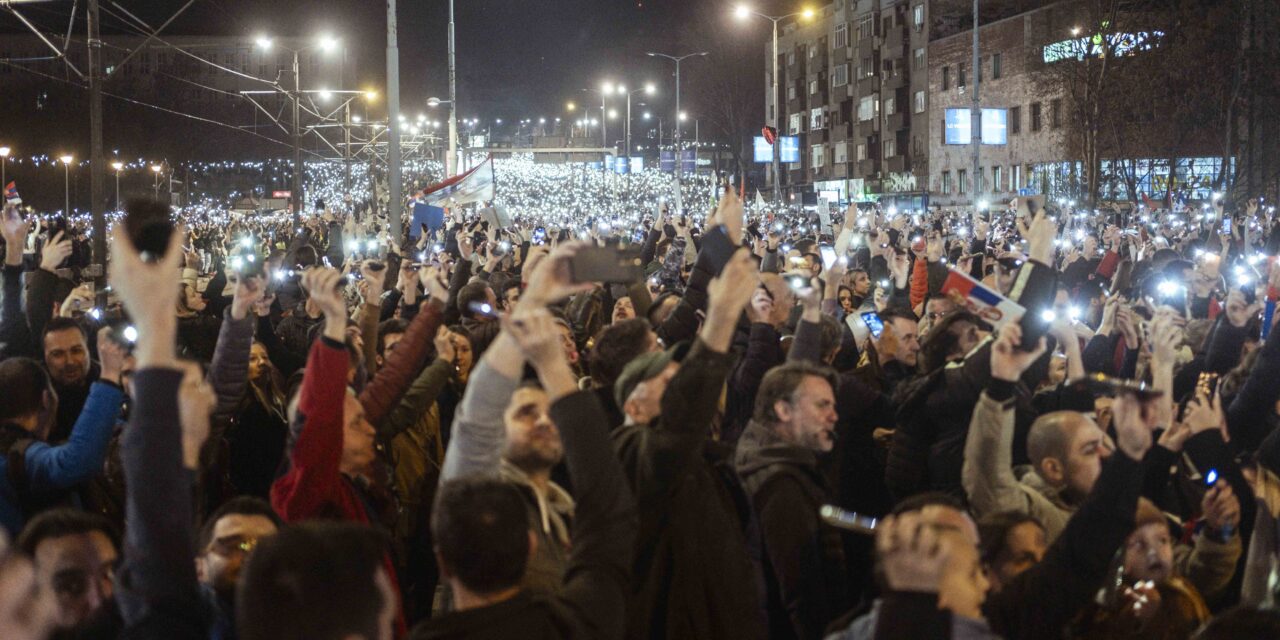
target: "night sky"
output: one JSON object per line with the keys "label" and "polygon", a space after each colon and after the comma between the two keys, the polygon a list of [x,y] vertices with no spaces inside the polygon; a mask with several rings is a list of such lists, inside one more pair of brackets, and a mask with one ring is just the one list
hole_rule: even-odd
{"label": "night sky", "polygon": [[[651,106],[657,110],[669,109],[673,89],[672,66],[643,55],[648,49],[674,53],[713,48],[693,28],[712,28],[758,46],[734,54],[744,58],[735,72],[756,73],[767,34],[767,23],[762,20],[741,24],[729,17],[733,3],[726,0],[456,0],[457,56],[460,117],[507,118],[566,116],[565,103],[571,99],[580,105],[599,104],[599,97],[581,91],[609,79],[639,86],[648,80],[657,84],[661,95]],[[329,31],[360,51],[360,83],[384,86],[385,4],[376,0],[199,0],[166,30],[172,34],[255,34],[304,35]],[[427,96],[447,97],[447,0],[399,0],[402,106],[410,114],[421,110]],[[65,30],[69,1],[24,5],[22,11],[51,33]],[[182,0],[116,0],[129,10],[156,26],[183,4]],[[683,68],[685,90],[714,64],[731,63],[723,58],[718,61],[693,61]],[[758,0],[754,4],[763,11],[792,9],[799,3]],[[104,13],[103,33],[119,29],[120,20]],[[12,17],[0,13],[0,29],[13,32],[17,26]],[[83,35],[85,25],[79,20],[75,30]]]}

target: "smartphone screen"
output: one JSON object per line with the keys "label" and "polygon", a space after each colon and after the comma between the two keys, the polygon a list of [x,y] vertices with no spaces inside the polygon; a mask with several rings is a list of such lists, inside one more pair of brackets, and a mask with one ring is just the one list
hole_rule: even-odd
{"label": "smartphone screen", "polygon": [[878,339],[881,337],[884,326],[882,321],[877,312],[871,311],[863,312],[860,315],[868,328],[873,338]]}
{"label": "smartphone screen", "polygon": [[1224,235],[1230,235],[1232,232],[1232,219],[1228,216],[1224,215],[1221,224],[1220,233]]}
{"label": "smartphone screen", "polygon": [[837,259],[837,254],[833,246],[823,245],[819,247],[820,254],[823,264],[824,270],[831,270]]}

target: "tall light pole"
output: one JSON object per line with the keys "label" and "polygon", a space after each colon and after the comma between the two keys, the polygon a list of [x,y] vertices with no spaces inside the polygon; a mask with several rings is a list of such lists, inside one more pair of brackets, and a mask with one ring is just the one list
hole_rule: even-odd
{"label": "tall light pole", "polygon": [[12,150],[6,146],[0,146],[0,189],[7,185],[6,175],[6,166],[7,160]]}
{"label": "tall light pole", "polygon": [[70,216],[71,211],[69,201],[69,167],[74,157],[68,154],[60,157],[60,161],[64,164],[64,192],[65,204],[63,212],[64,216]]}
{"label": "tall light pole", "polygon": [[675,99],[675,111],[677,115],[677,124],[674,137],[675,155],[676,153],[675,171],[676,191],[675,198],[677,213],[682,212],[682,186],[681,182],[682,164],[682,150],[680,146],[680,127],[678,123],[680,111],[680,65],[683,60],[691,57],[706,56],[709,52],[703,51],[677,56],[654,52],[647,52],[649,56],[669,59],[675,62],[675,80],[676,84]]}
{"label": "tall light pole", "polygon": [[398,39],[396,9],[396,0],[387,0],[387,43],[386,62],[387,66],[388,134],[387,162],[388,166],[388,215],[392,239],[398,244],[402,237],[402,217],[405,206],[401,194],[401,159],[400,140],[401,124],[399,120],[399,92]]}
{"label": "tall light pole", "polygon": [[448,53],[448,65],[450,100],[449,129],[449,147],[447,157],[446,177],[457,173],[457,145],[458,141],[457,132],[456,87],[456,59],[454,1],[449,0]]}
{"label": "tall light pole", "polygon": [[[292,105],[293,176],[291,194],[293,202],[293,220],[295,228],[299,225],[303,203],[303,190],[304,168],[301,156],[300,100],[302,92],[300,86],[300,52],[318,48],[326,52],[333,51],[338,45],[338,41],[330,36],[321,36],[316,44],[296,49],[283,47],[292,53],[292,65],[294,88],[291,95]],[[273,48],[274,42],[270,38],[258,37],[255,43],[265,51]]]}
{"label": "tall light pole", "polygon": [[112,162],[112,168],[116,171],[115,180],[115,188],[116,212],[120,211],[120,173],[125,165],[119,161]]}
{"label": "tall light pole", "polygon": [[608,117],[606,101],[608,95],[614,91],[612,83],[606,82],[602,85],[600,92],[602,100],[601,115],[602,139],[602,174],[607,172],[608,156],[607,151],[603,151],[608,147],[607,134],[607,121]]}
{"label": "tall light pole", "polygon": [[772,147],[772,157],[771,161],[773,181],[773,201],[781,202],[780,185],[781,180],[780,167],[780,142],[781,129],[779,124],[781,108],[781,102],[779,98],[778,45],[778,26],[780,21],[788,18],[797,16],[810,19],[814,14],[813,9],[807,9],[797,12],[780,16],[771,16],[759,13],[744,5],[739,5],[735,12],[739,19],[743,19],[753,15],[764,18],[772,22],[772,57],[771,89],[773,111],[770,120],[772,126],[777,136]]}
{"label": "tall light pole", "polygon": [[619,93],[625,93],[627,98],[626,118],[625,129],[625,155],[629,160],[631,153],[631,123],[632,119],[631,110],[631,97],[636,93],[642,92],[651,96],[656,93],[656,88],[652,83],[648,83],[643,88],[629,91],[623,86],[619,86]]}
{"label": "tall light pole", "polygon": [[[153,186],[154,194],[154,198],[157,202],[159,199],[160,178],[163,167],[160,165],[151,165],[151,169],[154,174]],[[296,221],[296,214],[295,219]]]}

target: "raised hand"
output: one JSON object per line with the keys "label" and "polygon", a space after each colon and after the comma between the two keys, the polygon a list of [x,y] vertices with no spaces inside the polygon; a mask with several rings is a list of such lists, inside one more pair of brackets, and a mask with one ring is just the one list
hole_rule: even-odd
{"label": "raised hand", "polygon": [[381,295],[384,290],[385,279],[387,274],[386,263],[382,261],[382,268],[374,270],[373,266],[376,261],[372,260],[365,260],[359,266],[359,271],[364,281],[369,283],[369,291],[371,298],[375,300]]}
{"label": "raised hand", "polygon": [[72,241],[60,230],[46,243],[41,252],[40,268],[51,273],[55,273],[59,266],[72,254]]}
{"label": "raised hand", "polygon": [[453,334],[449,331],[447,327],[440,326],[433,340],[437,355],[441,359],[451,363],[455,362],[456,352]]}
{"label": "raised hand", "polygon": [[257,303],[265,296],[265,287],[260,277],[247,277],[242,275],[238,278],[233,294],[233,298],[230,312],[233,319],[240,320],[246,318],[250,309],[254,308]]}
{"label": "raised hand", "polygon": [[1236,530],[1240,521],[1241,511],[1240,503],[1229,483],[1220,479],[1204,496],[1202,503],[1202,511],[1205,522],[1212,529],[1222,534],[1227,535]]}
{"label": "raised hand", "polygon": [[540,260],[530,276],[529,284],[521,296],[519,304],[527,308],[543,307],[568,297],[574,294],[591,290],[595,286],[591,283],[573,283],[570,273],[570,263],[574,255],[587,245],[582,242],[570,242],[558,247],[544,259]]}
{"label": "raised hand", "polygon": [[545,308],[523,308],[502,320],[503,331],[510,335],[529,363],[533,366],[552,401],[577,391],[576,379],[569,366],[554,319]]}
{"label": "raised hand", "polygon": [[1141,461],[1152,444],[1155,412],[1147,409],[1143,402],[1131,394],[1123,393],[1117,396],[1112,406],[1113,422],[1116,433],[1116,444],[1118,449],[1134,461]]}
{"label": "raised hand", "polygon": [[22,264],[23,250],[28,232],[30,228],[30,223],[23,220],[15,205],[5,204],[3,215],[0,219],[0,235],[3,235],[6,245],[6,265],[14,266]]}
{"label": "raised hand", "polygon": [[1023,351],[1018,348],[1022,338],[1020,326],[1016,323],[1007,323],[1001,330],[991,349],[991,371],[994,378],[1009,382],[1016,382],[1021,376],[1046,350],[1045,341],[1042,337],[1033,351]]}
{"label": "raised hand", "polygon": [[180,227],[174,230],[162,258],[157,262],[145,262],[121,224],[115,227],[109,271],[109,282],[132,318],[138,331],[138,343],[135,349],[140,367],[171,367],[175,361],[174,341],[176,329],[175,308],[182,289],[176,285],[183,254],[180,246],[186,232]]}
{"label": "raised hand", "polygon": [[97,341],[100,370],[100,380],[120,385],[126,360],[129,356],[126,349],[110,336],[114,330],[110,327],[103,326],[97,333]]}
{"label": "raised hand", "polygon": [[447,301],[449,293],[448,288],[444,282],[443,277],[443,272],[438,268],[430,266],[425,266],[418,273],[418,277],[423,284],[428,295],[431,299],[443,304]]}
{"label": "raised hand", "polygon": [[[715,221],[725,226],[730,240],[735,244],[742,244],[744,211],[742,203],[733,190],[727,190],[720,200],[715,214]],[[711,226],[709,221],[707,226]]]}
{"label": "raised hand", "polygon": [[1053,241],[1056,235],[1056,226],[1048,217],[1042,208],[1036,215],[1030,227],[1028,238],[1029,244],[1028,255],[1030,259],[1046,265],[1051,264],[1053,253]]}
{"label": "raised hand", "polygon": [[1184,420],[1193,435],[1214,429],[1218,429],[1224,441],[1229,441],[1230,439],[1225,416],[1221,402],[1220,394],[1214,392],[1212,398],[1207,397],[1204,392],[1197,392],[1196,396],[1187,403]]}
{"label": "raised hand", "polygon": [[1234,326],[1238,328],[1242,328],[1248,323],[1249,319],[1256,315],[1262,306],[1259,303],[1249,304],[1241,291],[1237,289],[1232,289],[1227,296],[1226,305],[1226,312],[1228,321]]}

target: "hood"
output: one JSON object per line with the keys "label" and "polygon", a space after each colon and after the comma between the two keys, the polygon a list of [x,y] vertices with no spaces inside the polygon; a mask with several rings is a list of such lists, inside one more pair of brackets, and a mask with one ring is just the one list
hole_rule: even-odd
{"label": "hood", "polygon": [[1063,497],[1060,490],[1048,484],[1034,469],[1031,465],[1018,465],[1013,469],[1015,476],[1024,486],[1038,493],[1060,508],[1069,511],[1074,509]]}
{"label": "hood", "polygon": [[744,431],[738,442],[734,457],[734,465],[738,473],[744,480],[756,473],[773,465],[783,464],[803,467],[811,469],[816,468],[817,460],[815,452],[783,441],[764,425],[752,419]]}

